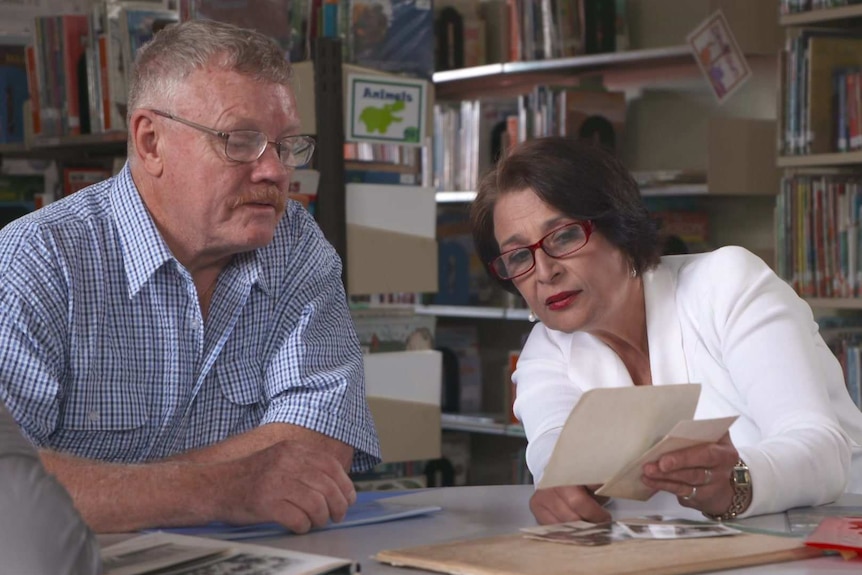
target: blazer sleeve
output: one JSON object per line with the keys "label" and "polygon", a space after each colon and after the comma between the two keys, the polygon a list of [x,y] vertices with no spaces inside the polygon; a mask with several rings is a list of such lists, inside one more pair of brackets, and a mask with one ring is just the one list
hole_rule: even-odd
{"label": "blazer sleeve", "polygon": [[750,445],[737,446],[741,456],[751,469],[754,500],[745,515],[779,512],[795,506],[817,505],[835,500],[844,490],[848,477],[852,443],[842,428],[829,395],[843,387],[843,375],[837,360],[820,337],[810,309],[761,259],[741,248],[721,248],[704,260],[704,268],[688,276],[697,286],[695,292],[700,302],[698,323],[701,333],[727,372],[741,399],[740,410],[754,422],[761,432],[760,440]]}

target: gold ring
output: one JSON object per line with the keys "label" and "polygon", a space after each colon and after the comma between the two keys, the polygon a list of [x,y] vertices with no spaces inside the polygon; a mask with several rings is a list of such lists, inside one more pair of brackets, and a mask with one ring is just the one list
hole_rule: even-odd
{"label": "gold ring", "polygon": [[692,499],[696,496],[697,490],[697,486],[692,486],[692,490],[690,494],[686,496],[679,497],[683,500],[688,501]]}

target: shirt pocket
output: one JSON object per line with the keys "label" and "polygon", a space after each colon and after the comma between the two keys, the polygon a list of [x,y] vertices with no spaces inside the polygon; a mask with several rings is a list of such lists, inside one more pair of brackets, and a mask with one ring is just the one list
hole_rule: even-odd
{"label": "shirt pocket", "polygon": [[97,388],[84,388],[72,391],[61,411],[61,420],[51,439],[52,447],[85,457],[109,461],[135,462],[146,459],[151,445],[155,438],[155,432],[149,424],[152,410],[157,409],[149,392],[132,386],[113,386],[108,385]]}
{"label": "shirt pocket", "polygon": [[241,358],[226,362],[220,362],[216,369],[219,388],[223,397],[230,403],[239,406],[249,406],[264,403],[265,399],[263,393],[263,375],[260,362],[252,359]]}

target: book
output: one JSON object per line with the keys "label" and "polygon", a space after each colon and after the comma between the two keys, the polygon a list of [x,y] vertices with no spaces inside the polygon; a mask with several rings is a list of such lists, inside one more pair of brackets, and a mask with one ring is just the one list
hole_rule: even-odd
{"label": "book", "polygon": [[461,575],[683,575],[812,558],[822,555],[822,550],[806,546],[798,539],[766,534],[742,534],[730,536],[686,539],[631,539],[615,541],[605,545],[572,545],[556,544],[529,538],[524,534],[506,535],[381,551],[374,556],[377,561],[402,567],[410,567]]}
{"label": "book", "polygon": [[108,178],[112,175],[110,170],[99,168],[75,167],[67,167],[63,169],[63,188],[62,192],[64,197],[103,180]]}
{"label": "book", "polygon": [[24,141],[24,120],[23,107],[28,95],[27,73],[25,63],[25,46],[6,46],[0,45],[0,143],[20,143]]}
{"label": "book", "polygon": [[405,74],[422,78],[430,78],[434,71],[434,25],[432,3],[428,0],[351,0],[351,61],[359,65],[382,71]]}
{"label": "book", "polygon": [[225,542],[206,538],[164,533],[155,533],[140,536],[102,548],[103,575],[138,575],[157,574],[209,575],[219,573],[254,573],[260,575],[303,575],[350,574],[359,572],[358,564],[351,560],[255,545]]}
{"label": "book", "polygon": [[[596,494],[606,496],[640,500],[647,500],[654,492],[641,482],[642,466],[668,452],[704,443],[716,442],[725,434],[736,417],[693,420],[701,388],[699,384],[598,388],[585,391],[567,419],[538,487],[543,488],[567,485],[601,485]],[[614,430],[602,434],[597,430]]]}
{"label": "book", "polygon": [[837,551],[846,559],[850,559],[862,553],[862,516],[842,517],[825,517],[805,540],[805,544],[811,547],[828,550]]}

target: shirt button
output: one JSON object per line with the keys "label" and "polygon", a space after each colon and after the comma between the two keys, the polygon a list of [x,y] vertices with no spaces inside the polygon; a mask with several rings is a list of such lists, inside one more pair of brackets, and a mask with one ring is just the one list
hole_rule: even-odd
{"label": "shirt button", "polygon": [[92,422],[95,422],[99,420],[100,416],[99,412],[97,411],[89,411],[87,415],[87,419]]}

